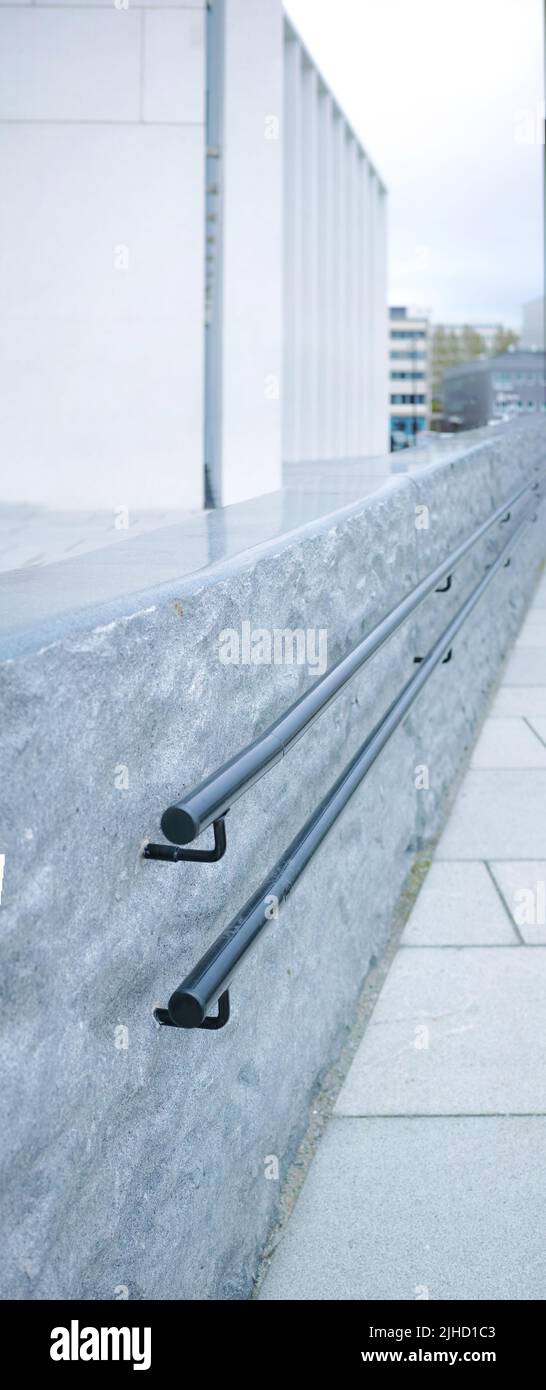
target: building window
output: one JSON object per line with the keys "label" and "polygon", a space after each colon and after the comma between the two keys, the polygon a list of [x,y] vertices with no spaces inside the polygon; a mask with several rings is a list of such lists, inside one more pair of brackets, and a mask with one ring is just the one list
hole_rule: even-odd
{"label": "building window", "polygon": [[406,417],[408,416],[399,417],[394,414],[390,418],[391,449],[395,451],[401,448],[408,447],[418,434],[422,432],[426,429],[426,420],[421,416]]}
{"label": "building window", "polygon": [[426,398],[424,394],[392,394],[390,398],[390,403],[394,405],[398,404],[411,405],[424,405],[426,401]]}
{"label": "building window", "polygon": [[391,338],[396,340],[405,339],[409,339],[414,340],[418,339],[423,340],[426,336],[425,330],[401,330],[393,329],[391,332]]}
{"label": "building window", "polygon": [[403,350],[390,350],[390,356],[391,360],[403,360],[409,357],[412,361],[415,360],[424,361],[426,356],[425,352],[419,349],[414,349],[413,347]]}

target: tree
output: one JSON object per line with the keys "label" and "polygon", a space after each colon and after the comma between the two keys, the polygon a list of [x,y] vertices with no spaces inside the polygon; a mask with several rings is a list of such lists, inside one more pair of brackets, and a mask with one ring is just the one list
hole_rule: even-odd
{"label": "tree", "polygon": [[472,325],[464,325],[460,336],[459,343],[460,351],[461,355],[460,360],[463,362],[486,354],[486,344],[484,339]]}
{"label": "tree", "polygon": [[431,382],[432,398],[441,399],[442,392],[443,376],[444,371],[450,367],[455,366],[462,360],[458,335],[451,329],[446,329],[444,325],[440,324],[433,329],[431,349]]}
{"label": "tree", "polygon": [[499,326],[494,337],[492,347],[492,354],[497,355],[506,351],[510,347],[519,345],[519,335],[512,330]]}

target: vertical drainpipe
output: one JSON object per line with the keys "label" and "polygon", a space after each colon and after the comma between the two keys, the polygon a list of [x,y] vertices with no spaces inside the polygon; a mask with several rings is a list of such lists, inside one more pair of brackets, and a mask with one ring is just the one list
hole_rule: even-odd
{"label": "vertical drainpipe", "polygon": [[546,275],[546,0],[543,0],[543,33],[544,55],[544,85],[545,117],[543,135],[543,227],[542,231],[543,237],[543,255],[544,259],[543,272],[543,304],[544,326],[543,349],[543,379],[545,383],[543,387],[543,399],[546,406]]}
{"label": "vertical drainpipe", "polygon": [[206,107],[205,216],[204,355],[204,492],[205,508],[211,508],[221,505],[222,390],[222,291],[223,287],[222,226],[222,160],[224,93],[224,0],[207,0],[206,27]]}

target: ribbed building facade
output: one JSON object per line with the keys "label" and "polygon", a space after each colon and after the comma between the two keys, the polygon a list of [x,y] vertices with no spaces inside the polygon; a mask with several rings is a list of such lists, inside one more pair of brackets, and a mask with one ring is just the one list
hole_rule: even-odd
{"label": "ribbed building facade", "polygon": [[0,356],[3,386],[2,435],[10,467],[3,500],[66,508],[194,508],[232,503],[280,490],[283,458],[308,460],[384,453],[387,446],[386,196],[384,186],[277,0],[186,0],[166,6],[147,0],[102,4],[72,0],[57,6],[0,3],[0,145],[4,198],[11,211],[0,232],[4,336]]}

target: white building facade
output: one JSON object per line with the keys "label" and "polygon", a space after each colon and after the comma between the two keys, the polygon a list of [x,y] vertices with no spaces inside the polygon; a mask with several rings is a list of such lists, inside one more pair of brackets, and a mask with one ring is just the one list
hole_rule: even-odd
{"label": "white building facade", "polygon": [[283,459],[344,458],[385,452],[388,434],[385,188],[276,0],[191,0],[171,6],[164,0],[70,0],[60,5],[0,2],[0,144],[4,200],[10,211],[1,231],[2,379],[1,435],[6,462],[3,500],[61,507],[196,508],[233,503],[280,488]]}
{"label": "white building facade", "polygon": [[386,260],[386,188],[291,24],[285,22],[284,134],[284,379],[283,454],[286,461],[347,458],[384,454],[388,450],[387,311]]}
{"label": "white building facade", "polygon": [[522,326],[520,340],[520,348],[530,350],[545,350],[545,335],[546,307],[544,295],[528,302],[522,306]]}

